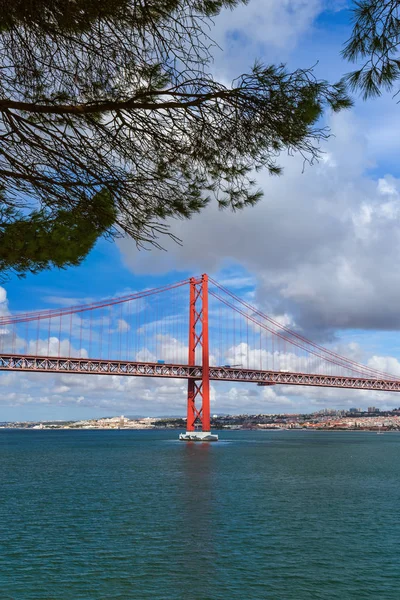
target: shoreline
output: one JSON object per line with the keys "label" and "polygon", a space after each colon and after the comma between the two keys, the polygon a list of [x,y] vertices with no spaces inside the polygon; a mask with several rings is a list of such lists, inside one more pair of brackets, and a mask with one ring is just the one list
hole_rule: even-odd
{"label": "shoreline", "polygon": [[[304,427],[282,428],[211,428],[211,431],[226,432],[235,432],[239,431],[254,432],[280,432],[284,431],[291,432],[316,432],[365,432],[381,434],[386,433],[399,433],[400,429],[371,427],[372,428],[354,427]],[[13,430],[22,431],[181,431],[185,429],[181,427],[96,427],[78,427],[46,426],[42,427],[30,426],[11,426],[0,426],[0,431],[9,431]]]}

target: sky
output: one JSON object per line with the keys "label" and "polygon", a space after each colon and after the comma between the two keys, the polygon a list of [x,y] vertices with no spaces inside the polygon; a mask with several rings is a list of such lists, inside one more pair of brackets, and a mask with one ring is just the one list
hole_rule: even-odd
{"label": "sky", "polygon": [[[354,109],[325,117],[333,135],[323,146],[323,156],[317,164],[305,167],[300,157],[281,156],[284,174],[275,178],[261,171],[256,178],[265,195],[257,206],[238,213],[220,211],[214,203],[189,221],[170,221],[171,231],[183,241],[181,245],[163,239],[164,250],[139,251],[132,240],[100,241],[81,266],[8,281],[0,290],[0,314],[77,304],[158,286],[206,272],[241,296],[246,297],[266,313],[298,329],[308,337],[372,367],[400,375],[399,311],[400,275],[397,265],[400,247],[400,171],[398,164],[400,108],[389,94],[366,102],[356,97]],[[221,48],[215,50],[215,75],[227,81],[247,70],[257,58],[266,63],[286,63],[291,68],[315,66],[316,75],[334,82],[350,69],[339,54],[350,33],[348,2],[339,0],[251,0],[249,4],[217,16],[211,34]],[[78,419],[119,414],[150,416],[185,415],[186,382],[125,377],[0,373],[0,420]],[[212,413],[253,413],[308,412],[322,409],[376,406],[384,409],[400,405],[400,399],[389,393],[277,386],[265,389],[243,384],[212,384]]]}

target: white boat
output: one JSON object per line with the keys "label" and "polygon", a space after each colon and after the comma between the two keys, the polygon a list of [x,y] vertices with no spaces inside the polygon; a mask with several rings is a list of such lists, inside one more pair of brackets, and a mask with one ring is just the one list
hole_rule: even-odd
{"label": "white boat", "polygon": [[183,441],[206,442],[211,442],[218,441],[218,434],[211,434],[210,432],[194,431],[190,431],[185,433],[181,433],[179,436],[179,440]]}

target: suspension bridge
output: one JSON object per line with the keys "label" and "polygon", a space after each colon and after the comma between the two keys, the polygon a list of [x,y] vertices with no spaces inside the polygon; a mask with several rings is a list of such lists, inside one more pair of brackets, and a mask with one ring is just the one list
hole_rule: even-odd
{"label": "suspension bridge", "polygon": [[270,317],[205,274],[172,284],[101,301],[56,309],[11,314],[0,317],[0,370],[9,371],[133,376],[187,379],[188,383],[187,402],[187,431],[181,439],[208,440],[218,439],[210,431],[210,381],[228,381],[252,383],[262,386],[278,385],[313,386],[399,392],[400,378],[377,370],[345,357],[306,338],[293,329]]}

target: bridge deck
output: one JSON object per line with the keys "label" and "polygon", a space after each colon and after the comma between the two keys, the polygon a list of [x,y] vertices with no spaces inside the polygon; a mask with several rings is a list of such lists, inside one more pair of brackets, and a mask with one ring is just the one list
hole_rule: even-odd
{"label": "bridge deck", "polygon": [[[97,360],[78,358],[35,356],[12,354],[1,354],[0,359],[0,370],[9,371],[86,374],[152,377],[191,379],[201,379],[202,373],[202,367],[185,365],[113,360]],[[220,366],[210,366],[210,379],[216,381],[230,381],[249,382],[264,386],[279,384],[286,385],[315,386],[400,392],[400,380],[392,380],[356,377],[284,372],[280,371],[258,370]]]}

